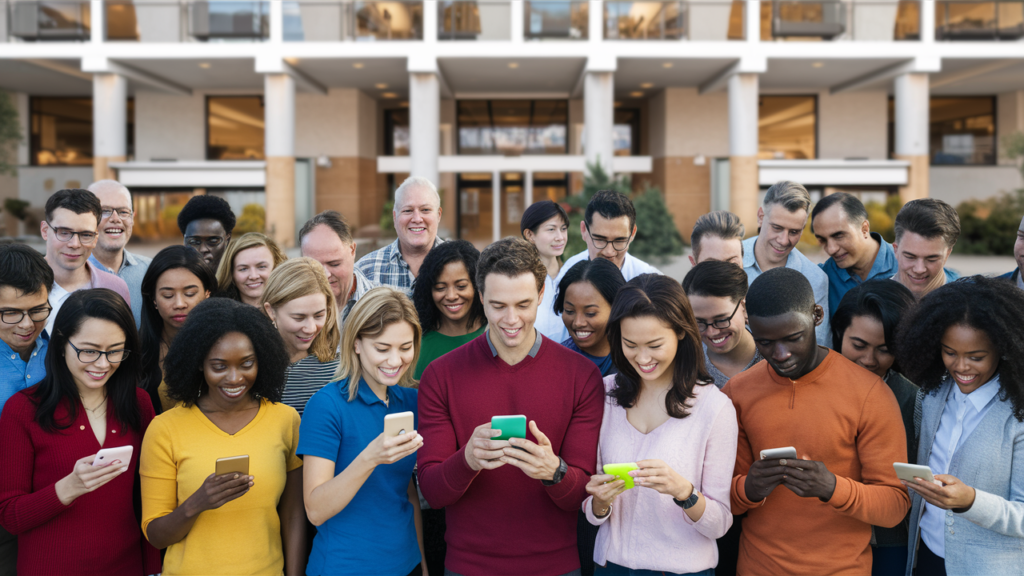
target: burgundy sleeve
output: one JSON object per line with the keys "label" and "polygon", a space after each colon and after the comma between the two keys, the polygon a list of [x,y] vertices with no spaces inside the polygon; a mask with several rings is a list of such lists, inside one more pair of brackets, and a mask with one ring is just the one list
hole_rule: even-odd
{"label": "burgundy sleeve", "polygon": [[418,477],[422,494],[432,508],[438,509],[455,503],[461,498],[479,472],[471,469],[465,459],[465,446],[460,446],[451,416],[447,393],[448,389],[447,376],[437,369],[437,362],[429,364],[420,381],[418,397],[419,432],[424,439],[424,445],[417,453]]}
{"label": "burgundy sleeve", "polygon": [[594,471],[597,458],[597,449],[604,410],[605,389],[599,370],[592,365],[591,370],[577,376],[576,395],[573,412],[561,446],[556,448],[557,454],[567,463],[567,471],[562,481],[546,488],[547,493],[558,507],[567,511],[576,511],[587,496],[585,487]]}

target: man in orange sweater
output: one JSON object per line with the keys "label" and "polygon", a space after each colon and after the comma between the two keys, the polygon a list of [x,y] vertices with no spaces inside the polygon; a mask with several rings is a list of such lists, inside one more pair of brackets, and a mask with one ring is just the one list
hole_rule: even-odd
{"label": "man in orange sweater", "polygon": [[[766,360],[731,379],[723,390],[734,402],[739,425],[738,450],[731,495],[732,513],[748,515],[743,524],[737,573],[744,575],[809,574],[871,574],[871,525],[891,527],[902,521],[911,506],[909,496],[896,477],[892,464],[906,460],[906,436],[896,398],[882,379],[816,343],[814,327],[822,321],[823,310],[816,305],[810,283],[797,271],[782,267],[764,273],[751,284],[747,297],[749,325],[760,353]],[[760,460],[761,450],[795,446],[798,459]]]}

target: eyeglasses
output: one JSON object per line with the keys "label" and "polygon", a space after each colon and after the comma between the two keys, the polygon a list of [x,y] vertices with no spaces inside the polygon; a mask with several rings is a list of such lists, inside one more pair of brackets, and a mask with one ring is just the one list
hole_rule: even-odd
{"label": "eyeglasses", "polygon": [[88,364],[96,362],[102,356],[106,356],[108,362],[112,364],[118,364],[128,357],[129,351],[124,349],[120,350],[115,350],[104,352],[96,350],[81,350],[68,340],[68,345],[75,351],[79,361]]}
{"label": "eyeglasses", "polygon": [[53,227],[51,223],[48,220],[47,223],[54,232],[57,239],[62,242],[70,242],[74,236],[78,236],[82,244],[88,245],[93,243],[97,237],[97,233],[89,231],[75,231],[69,228],[57,227]]}
{"label": "eyeglasses", "polygon": [[709,326],[713,326],[717,329],[722,330],[730,327],[732,319],[737,313],[741,301],[737,303],[737,304],[732,313],[728,318],[723,318],[715,320],[709,323],[698,319],[697,324],[699,332],[703,333],[707,330]]}
{"label": "eyeglasses", "polygon": [[220,245],[224,240],[224,238],[219,236],[204,237],[190,236],[185,238],[185,243],[186,245],[197,249],[204,244],[210,248],[214,248]]}
{"label": "eyeglasses", "polygon": [[23,310],[17,310],[7,309],[0,311],[0,319],[3,323],[10,324],[18,324],[23,320],[26,315],[34,322],[41,322],[47,319],[53,309],[48,306],[43,308],[35,308],[27,311]]}
{"label": "eyeglasses", "polygon": [[594,247],[599,250],[602,250],[607,247],[610,242],[616,251],[620,252],[626,250],[632,237],[632,233],[629,237],[623,238],[618,238],[611,241],[604,239],[595,238],[590,231],[589,225],[584,222],[586,228]]}
{"label": "eyeglasses", "polygon": [[101,211],[101,215],[102,219],[106,219],[116,212],[121,220],[131,220],[133,217],[133,211],[130,209],[105,209]]}

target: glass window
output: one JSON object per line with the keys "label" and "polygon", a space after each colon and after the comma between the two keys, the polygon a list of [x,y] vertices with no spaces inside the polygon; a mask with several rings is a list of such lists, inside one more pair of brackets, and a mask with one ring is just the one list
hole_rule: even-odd
{"label": "glass window", "polygon": [[995,102],[993,97],[962,97],[958,98],[930,98],[930,153],[933,165],[991,165],[996,163],[995,116]]}
{"label": "glass window", "polygon": [[759,159],[816,159],[816,96],[759,96]]}
{"label": "glass window", "polygon": [[[524,38],[529,39],[570,39],[575,40],[588,38],[589,20],[588,22],[589,2],[577,0],[568,1],[541,0],[524,2]],[[600,30],[594,32],[600,34]]]}
{"label": "glass window", "polygon": [[614,140],[614,155],[619,156],[640,155],[640,109],[616,108],[614,114],[613,136]]}
{"label": "glass window", "polygon": [[385,110],[385,136],[384,141],[385,155],[390,156],[408,156],[410,150],[409,111],[406,107],[405,109],[397,109]]}
{"label": "glass window", "polygon": [[263,98],[259,96],[246,96],[242,97],[207,97],[207,160],[264,160],[264,109]]}
{"label": "glass window", "polygon": [[567,150],[568,103],[564,100],[464,100],[457,103],[459,154],[502,154],[506,155],[529,154],[565,154]]}
{"label": "glass window", "polygon": [[[89,166],[93,160],[93,107],[91,98],[32,97],[30,101],[31,119],[30,142],[30,161],[32,165],[56,165]],[[128,99],[127,108],[126,141],[128,158],[134,155],[134,99]]]}

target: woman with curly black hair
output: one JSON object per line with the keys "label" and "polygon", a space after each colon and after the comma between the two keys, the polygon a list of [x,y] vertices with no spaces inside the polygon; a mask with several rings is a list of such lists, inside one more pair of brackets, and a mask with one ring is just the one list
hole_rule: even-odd
{"label": "woman with curly black hair", "polygon": [[476,286],[476,269],[480,253],[470,242],[463,240],[453,240],[441,244],[432,249],[424,260],[412,294],[412,299],[417,311],[423,331],[422,348],[414,376],[418,380],[430,362],[482,335],[486,327],[484,312]]}
{"label": "woman with curly black hair", "polygon": [[917,463],[930,467],[937,484],[918,478],[906,483],[913,497],[906,574],[936,575],[955,574],[975,575],[1019,573],[1024,561],[1024,392],[1024,292],[1004,280],[975,276],[950,283],[926,295],[915,310],[904,318],[899,328],[897,357],[905,374],[923,390],[921,434]]}
{"label": "woman with curly black hair", "polygon": [[[143,531],[154,546],[167,549],[163,567],[166,574],[205,574],[229,571],[233,574],[302,574],[305,562],[305,522],[302,498],[302,462],[296,454],[300,419],[295,409],[280,403],[289,361],[279,333],[258,309],[229,299],[214,298],[197,305],[169,350],[163,366],[169,395],[179,405],[155,418],[143,441],[141,462]],[[218,459],[247,455],[248,474],[211,475]]]}

